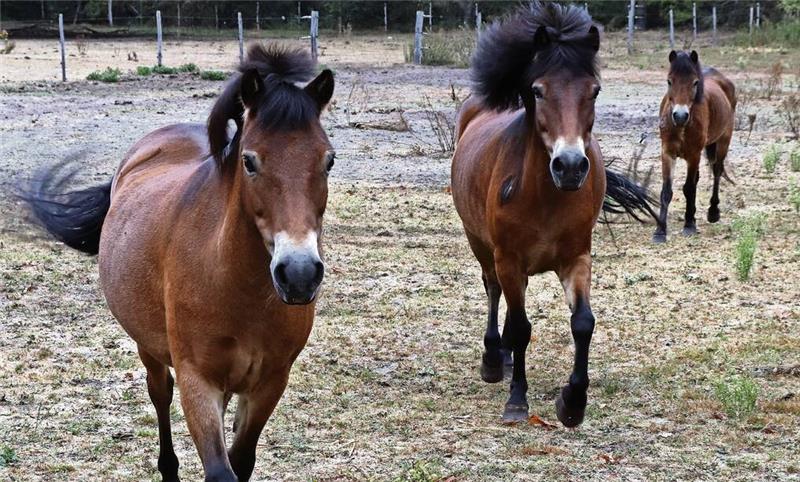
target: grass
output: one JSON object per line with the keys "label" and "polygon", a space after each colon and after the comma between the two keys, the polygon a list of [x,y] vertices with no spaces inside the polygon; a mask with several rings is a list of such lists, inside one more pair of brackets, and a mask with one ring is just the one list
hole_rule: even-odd
{"label": "grass", "polygon": [[228,74],[222,71],[210,70],[205,70],[200,72],[200,77],[202,80],[217,81],[222,81],[227,80]]}
{"label": "grass", "polygon": [[769,147],[763,157],[762,164],[765,172],[769,174],[774,173],[777,164],[780,159],[781,155],[781,150],[777,144],[773,143]]}
{"label": "grass", "polygon": [[789,192],[789,202],[796,212],[800,212],[800,184],[798,181],[798,179],[793,177],[790,181]]}
{"label": "grass", "polygon": [[726,379],[718,381],[715,387],[715,394],[717,399],[722,405],[723,409],[728,416],[735,418],[742,418],[753,413],[756,409],[758,394],[758,387],[754,381],[750,378],[741,376],[735,376]]}
{"label": "grass", "polygon": [[144,66],[137,66],[136,73],[140,76],[148,76],[152,74],[152,67]]}
{"label": "grass", "polygon": [[782,47],[786,48],[795,47],[800,47],[800,19],[790,19],[777,23],[773,23],[768,21],[764,21],[759,29],[754,29],[752,37],[747,29],[738,32],[735,38],[735,43],[744,46],[759,46]]}
{"label": "grass", "polygon": [[0,467],[8,466],[18,461],[18,458],[15,451],[12,447],[6,446],[5,445],[0,448]]}
{"label": "grass", "polygon": [[800,172],[800,145],[795,145],[794,149],[792,150],[789,158],[790,160],[790,168],[792,172]]}
{"label": "grass", "polygon": [[733,228],[736,240],[735,251],[735,268],[737,276],[740,281],[747,281],[750,277],[756,248],[759,240],[763,233],[764,217],[762,214],[754,214],[747,216],[738,218],[733,223]]}
{"label": "grass", "polygon": [[[436,66],[451,66],[461,68],[467,68],[476,44],[475,32],[467,29],[458,29],[460,30],[435,32],[424,36],[423,41],[422,64]],[[409,63],[413,61],[413,43],[405,45],[404,52],[405,60]]]}
{"label": "grass", "polygon": [[87,80],[94,81],[99,81],[109,83],[114,83],[118,82],[120,77],[121,73],[120,69],[108,67],[104,70],[100,71],[95,71],[91,73],[87,76]]}

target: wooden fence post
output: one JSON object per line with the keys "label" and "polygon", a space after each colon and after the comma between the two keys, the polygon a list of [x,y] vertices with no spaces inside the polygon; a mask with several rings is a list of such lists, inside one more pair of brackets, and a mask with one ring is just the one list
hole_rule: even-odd
{"label": "wooden fence post", "polygon": [[673,9],[669,9],[669,34],[670,48],[674,50],[674,22]]}
{"label": "wooden fence post", "polygon": [[388,11],[387,2],[384,2],[383,6],[384,18],[384,31],[388,33]]}
{"label": "wooden fence post", "polygon": [[750,6],[749,9],[749,32],[751,44],[752,44],[753,29],[754,19],[754,11],[752,6]]}
{"label": "wooden fence post", "polygon": [[693,40],[696,40],[697,36],[697,17],[696,6],[696,2],[693,2],[692,6],[692,10],[693,32]]}
{"label": "wooden fence post", "polygon": [[630,0],[628,16],[627,48],[628,55],[632,55],[633,51],[633,38],[634,22],[634,18],[635,0]]}
{"label": "wooden fence post", "polygon": [[61,58],[61,63],[62,81],[67,81],[66,74],[65,45],[65,39],[63,18],[63,14],[59,14],[58,20],[59,24],[59,35]]}
{"label": "wooden fence post", "polygon": [[316,61],[318,57],[318,35],[319,13],[318,11],[312,11],[311,14],[310,25],[311,23],[310,32],[310,38],[312,57]]}
{"label": "wooden fence post", "polygon": [[717,16],[716,5],[712,6],[712,34],[713,44],[716,45],[717,43]]}
{"label": "wooden fence post", "polygon": [[157,65],[162,67],[162,29],[161,14],[160,10],[157,10],[156,13],[157,38]]}
{"label": "wooden fence post", "polygon": [[108,14],[107,12],[108,18],[109,26],[113,26],[112,4],[112,0],[108,0],[107,3]]}
{"label": "wooden fence post", "polygon": [[243,37],[243,27],[242,16],[241,12],[237,12],[238,33],[239,47],[239,53],[240,63],[242,63],[244,58]]}
{"label": "wooden fence post", "polygon": [[260,1],[257,1],[256,4],[256,27],[259,32],[260,30]]}
{"label": "wooden fence post", "polygon": [[422,35],[424,20],[424,12],[419,9],[416,13],[415,29],[414,42],[413,63],[418,65],[422,63]]}
{"label": "wooden fence post", "polygon": [[476,29],[477,35],[479,38],[481,33],[482,27],[482,12],[479,11],[476,17]]}
{"label": "wooden fence post", "polygon": [[177,4],[177,37],[180,38],[181,32],[181,5],[179,1]]}
{"label": "wooden fence post", "polygon": [[760,2],[757,2],[756,5],[756,28],[760,29]]}

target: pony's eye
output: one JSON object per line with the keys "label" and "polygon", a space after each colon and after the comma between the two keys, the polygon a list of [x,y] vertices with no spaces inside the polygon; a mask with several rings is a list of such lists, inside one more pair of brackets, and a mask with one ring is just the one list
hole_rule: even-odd
{"label": "pony's eye", "polygon": [[327,172],[330,172],[334,166],[335,162],[335,154],[331,153],[328,158],[328,162],[326,168]]}
{"label": "pony's eye", "polygon": [[671,80],[668,79],[667,82],[668,86],[671,86],[672,84]]}
{"label": "pony's eye", "polygon": [[700,81],[696,79],[695,81],[694,79],[693,86],[693,87],[697,87],[697,86],[699,82]]}
{"label": "pony's eye", "polygon": [[543,93],[541,88],[537,86],[534,86],[532,90],[533,90],[533,94],[536,100],[537,99],[543,99]]}
{"label": "pony's eye", "polygon": [[242,157],[244,166],[245,172],[248,176],[254,176],[256,173],[255,158],[252,154],[248,153],[243,153]]}
{"label": "pony's eye", "polygon": [[597,99],[601,90],[601,88],[600,86],[596,86],[594,89],[592,96],[592,100]]}

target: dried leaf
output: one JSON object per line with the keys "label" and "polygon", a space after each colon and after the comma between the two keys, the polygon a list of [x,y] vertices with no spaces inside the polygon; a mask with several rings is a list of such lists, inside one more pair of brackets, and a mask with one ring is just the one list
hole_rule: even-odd
{"label": "dried leaf", "polygon": [[613,454],[609,453],[601,453],[598,457],[599,459],[605,463],[611,464],[615,464],[620,463],[622,459],[614,456]]}
{"label": "dried leaf", "polygon": [[552,430],[558,427],[557,425],[547,421],[536,415],[531,415],[527,423],[530,425],[540,426],[548,430]]}
{"label": "dried leaf", "polygon": [[522,447],[522,454],[531,456],[534,455],[569,455],[569,452],[566,450],[558,447],[546,445],[545,446],[533,447]]}

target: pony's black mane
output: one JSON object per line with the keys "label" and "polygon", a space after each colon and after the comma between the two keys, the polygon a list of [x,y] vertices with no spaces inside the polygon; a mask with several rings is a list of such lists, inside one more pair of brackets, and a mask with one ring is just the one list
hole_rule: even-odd
{"label": "pony's black mane", "polygon": [[[596,49],[588,32],[594,23],[584,8],[535,1],[518,9],[514,14],[501,21],[496,21],[482,34],[471,63],[471,75],[475,85],[475,91],[484,98],[488,106],[498,109],[518,108],[522,89],[528,89],[534,80],[554,69],[564,70],[575,75],[599,77],[596,59]],[[534,37],[539,27],[545,27],[549,41],[544,47],[537,46]]]}
{"label": "pony's black mane", "polygon": [[[303,49],[293,48],[274,43],[266,44],[254,43],[249,46],[245,60],[237,67],[238,73],[230,80],[209,114],[207,126],[211,153],[219,163],[223,163],[228,154],[238,152],[238,144],[243,121],[244,108],[240,98],[242,73],[255,69],[264,81],[264,91],[257,106],[251,108],[262,128],[270,130],[300,129],[308,126],[318,118],[318,108],[314,100],[301,88],[294,84],[309,81],[314,75],[315,63],[310,54]],[[228,136],[228,120],[234,120],[238,128],[237,134],[230,140]]]}
{"label": "pony's black mane", "polygon": [[675,53],[677,54],[675,58],[670,64],[670,73],[682,77],[695,75],[699,79],[697,86],[694,102],[700,102],[703,97],[703,71],[698,58],[697,62],[692,61],[690,54],[683,51]]}

